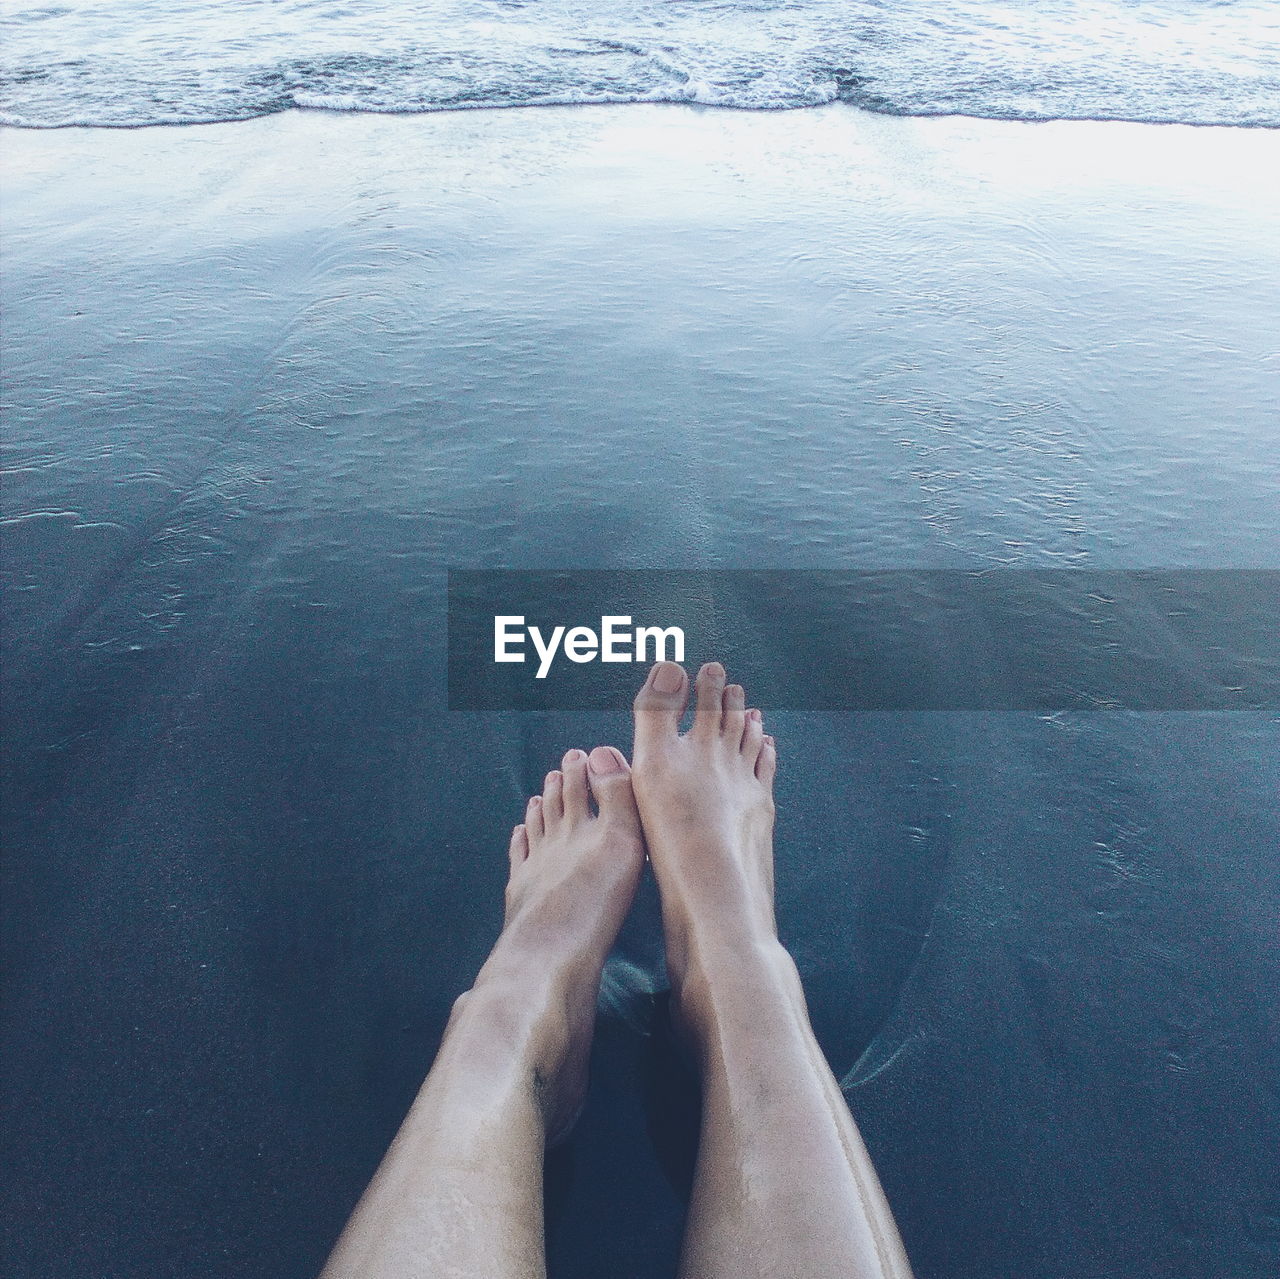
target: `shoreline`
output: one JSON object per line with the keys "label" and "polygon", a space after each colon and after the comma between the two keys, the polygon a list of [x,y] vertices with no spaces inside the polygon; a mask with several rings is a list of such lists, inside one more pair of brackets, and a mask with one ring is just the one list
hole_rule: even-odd
{"label": "shoreline", "polygon": [[1253,130],[1280,132],[1280,124],[1263,122],[1223,122],[1135,116],[984,115],[955,111],[897,111],[877,108],[836,97],[827,102],[769,108],[691,101],[648,99],[621,99],[617,101],[502,103],[418,109],[341,108],[295,104],[274,111],[216,119],[164,120],[117,124],[72,122],[52,124],[16,122],[0,116],[0,130],[55,132],[63,130],[122,131],[159,130],[241,124],[297,113],[331,116],[373,116],[404,117],[464,115],[479,112],[614,110],[632,107],[735,113],[745,115],[789,115],[836,109],[846,109],[882,118],[910,120],[949,120],[999,124],[1119,124],[1196,129]]}

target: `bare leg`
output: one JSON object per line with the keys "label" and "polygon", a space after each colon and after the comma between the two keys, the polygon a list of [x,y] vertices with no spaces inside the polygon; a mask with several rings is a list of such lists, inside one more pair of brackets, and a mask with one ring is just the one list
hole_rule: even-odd
{"label": "bare leg", "polygon": [[[435,1063],[392,1145],[329,1259],[321,1279],[540,1279],[545,1273],[542,1194],[544,1146],[572,1125],[583,1100],[601,968],[632,900],[645,857],[626,761],[614,748],[596,748],[590,756],[571,750],[528,807],[524,821],[512,834],[504,929],[472,989],[457,1000]],[[592,816],[591,795],[600,813]]]}
{"label": "bare leg", "polygon": [[633,785],[661,894],[673,1009],[699,1060],[703,1083],[703,1126],[681,1271],[685,1279],[881,1279],[909,1279],[910,1268],[880,1184],[847,1106],[812,1033],[796,967],[777,939],[773,908],[772,789],[777,753],[757,711],[746,711],[742,687],[725,684],[724,668],[711,663],[699,673],[695,719],[688,735],[678,736],[688,691],[684,670],[670,662],[658,664],[637,697]]}

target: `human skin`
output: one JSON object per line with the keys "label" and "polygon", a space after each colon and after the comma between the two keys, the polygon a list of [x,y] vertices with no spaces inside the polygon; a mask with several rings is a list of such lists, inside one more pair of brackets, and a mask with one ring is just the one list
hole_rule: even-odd
{"label": "human skin", "polygon": [[532,798],[511,837],[504,927],[472,988],[456,1001],[434,1064],[413,1106],[331,1255],[321,1279],[540,1279],[545,1273],[543,1227],[543,1164],[545,1147],[571,1126],[582,1104],[602,966],[630,906],[644,863],[644,850],[626,759],[614,748],[598,747],[589,754],[573,749],[546,779],[542,794]]}
{"label": "human skin", "polygon": [[909,1279],[911,1271],[887,1201],[847,1104],[813,1034],[798,971],[777,937],[773,895],[773,786],[778,753],[757,709],[746,709],[744,691],[714,662],[698,673],[693,724],[684,736],[678,732],[689,694],[686,672],[671,662],[655,666],[636,700],[633,784],[650,857],[660,890],[673,1013],[700,1066],[703,1099],[701,1136],[681,1264],[681,1279]]}
{"label": "human skin", "polygon": [[660,890],[674,1016],[702,1072],[702,1129],[680,1272],[682,1279],[908,1279],[910,1268],[880,1184],[850,1112],[812,1032],[797,968],[778,940],[773,907],[773,786],[778,754],[757,710],[746,710],[743,692],[715,662],[699,671],[692,727],[678,732],[690,691],[685,671],[673,663],[658,663],[635,700],[634,765],[611,746],[567,753],[512,834],[504,928],[472,989],[457,1000],[434,1065],[406,1119],[336,1246],[321,1279],[544,1279],[543,1166],[545,1148],[572,1125],[581,1106],[602,966],[631,903],[648,852]]}

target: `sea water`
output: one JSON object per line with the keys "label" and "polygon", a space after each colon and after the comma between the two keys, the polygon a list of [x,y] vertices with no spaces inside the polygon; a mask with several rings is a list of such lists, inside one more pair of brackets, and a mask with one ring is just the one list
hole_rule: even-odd
{"label": "sea water", "polygon": [[296,107],[393,112],[549,104],[672,102],[778,110],[841,101],[888,113],[970,115],[1014,119],[1086,118],[1252,125],[1280,124],[1280,10],[1269,0],[1007,0],[891,0],[760,0],[752,3],[703,0],[417,0],[228,0],[74,0],[54,5],[7,0],[3,10],[3,114],[0,119],[33,126],[77,124],[127,126],[243,119]]}

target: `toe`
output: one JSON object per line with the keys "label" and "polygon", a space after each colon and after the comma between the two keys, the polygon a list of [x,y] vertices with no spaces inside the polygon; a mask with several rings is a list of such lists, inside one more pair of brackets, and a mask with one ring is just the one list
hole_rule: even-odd
{"label": "toe", "polygon": [[776,743],[772,736],[766,735],[763,738],[762,748],[756,762],[755,771],[756,777],[767,787],[771,787],[776,773],[777,761]]}
{"label": "toe", "polygon": [[672,662],[659,662],[653,668],[634,702],[635,724],[635,750],[638,755],[649,749],[659,747],[676,738],[688,696],[687,677],[682,667]]}
{"label": "toe", "polygon": [[567,752],[562,761],[561,771],[563,776],[563,804],[565,817],[572,822],[583,820],[589,816],[589,793],[586,773],[587,767],[587,755],[583,750],[574,749]]}
{"label": "toe", "polygon": [[737,684],[730,684],[725,687],[722,698],[722,709],[721,730],[726,743],[735,751],[740,748],[745,724],[745,695],[742,686]]}
{"label": "toe", "polygon": [[509,846],[509,855],[512,871],[527,859],[529,852],[529,843],[527,830],[525,824],[519,824],[514,827]]}
{"label": "toe", "polygon": [[527,837],[531,842],[539,839],[545,834],[545,828],[543,814],[543,796],[537,795],[530,798],[527,804],[524,824],[526,828]]}
{"label": "toe", "polygon": [[591,752],[588,762],[588,775],[591,790],[602,818],[619,818],[634,822],[638,827],[638,817],[631,784],[630,768],[623,754],[614,747],[598,746]]}
{"label": "toe", "polygon": [[547,774],[544,782],[542,811],[544,822],[549,830],[563,818],[563,774],[558,770],[553,770]]}
{"label": "toe", "polygon": [[693,731],[701,736],[710,736],[718,734],[721,728],[725,674],[723,666],[716,662],[706,664],[700,669],[696,681],[696,706]]}
{"label": "toe", "polygon": [[754,768],[763,745],[763,723],[761,711],[753,707],[745,712],[745,720],[741,748],[742,755]]}

